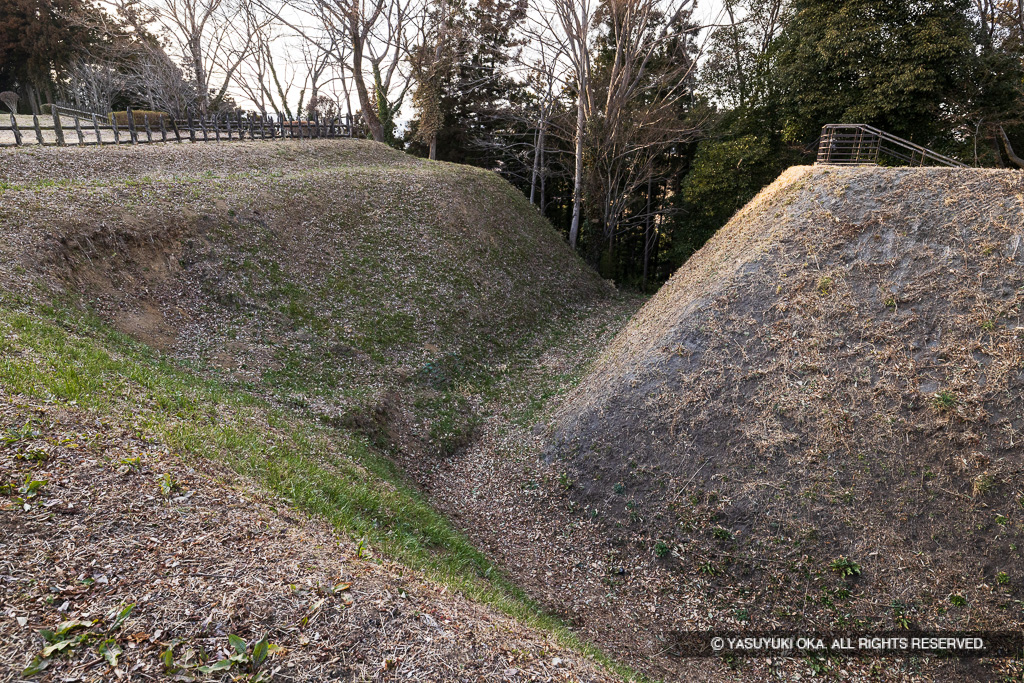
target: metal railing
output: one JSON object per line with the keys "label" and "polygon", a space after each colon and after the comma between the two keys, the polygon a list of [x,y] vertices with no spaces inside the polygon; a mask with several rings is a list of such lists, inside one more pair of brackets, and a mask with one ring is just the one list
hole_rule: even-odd
{"label": "metal railing", "polygon": [[865,124],[828,124],[823,127],[818,149],[817,164],[826,165],[850,165],[869,164],[876,165],[886,158],[904,162],[911,165],[923,166],[927,164],[938,164],[953,167],[966,168],[965,164],[916,144]]}

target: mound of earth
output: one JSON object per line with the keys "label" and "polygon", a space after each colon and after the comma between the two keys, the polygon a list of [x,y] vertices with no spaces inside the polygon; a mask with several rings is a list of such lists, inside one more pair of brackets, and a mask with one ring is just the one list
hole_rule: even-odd
{"label": "mound of earth", "polygon": [[[578,654],[564,651],[552,638],[450,592],[414,571],[383,561],[230,472],[205,460],[184,461],[166,446],[72,406],[40,403],[0,393],[0,680],[72,681],[155,680],[237,680],[614,681]],[[254,666],[255,645],[264,638],[270,645],[266,659]],[[229,660],[211,673],[200,668]],[[245,641],[237,651],[233,636]]]}
{"label": "mound of earth", "polygon": [[[231,667],[209,673],[254,681],[254,643],[265,635],[276,647],[261,672],[277,671],[272,680],[605,680],[581,658],[564,655],[553,639],[569,635],[422,498],[395,460],[429,469],[443,459],[419,456],[460,453],[492,410],[533,410],[536,396],[521,376],[556,338],[582,319],[600,318],[606,301],[633,308],[584,264],[522,195],[492,172],[414,159],[364,140],[330,140],[98,149],[14,149],[0,153],[0,393],[29,396],[35,405],[5,409],[0,425],[0,459],[3,610],[0,680],[15,679],[39,655],[43,680],[179,677],[184,681],[230,653],[232,635],[245,640]],[[249,480],[360,541],[358,545],[302,520],[244,484]],[[463,597],[442,595],[440,584],[553,632],[548,638]],[[121,624],[116,615],[130,604],[136,605]],[[221,465],[246,478],[241,485]]]}
{"label": "mound of earth", "polygon": [[179,359],[338,424],[366,431],[379,442],[405,442],[407,450],[449,453],[467,443],[476,423],[475,410],[495,378],[514,373],[515,358],[542,342],[553,321],[610,296],[614,289],[590,271],[524,197],[496,174],[469,167],[424,161],[365,140],[329,140],[222,145],[158,145],[109,149],[47,149],[10,151],[0,170],[6,240],[0,247],[0,282],[33,295],[41,281],[52,290],[73,294],[120,330]]}
{"label": "mound of earth", "polygon": [[[613,342],[558,412],[546,455],[565,466],[563,496],[582,519],[599,524],[608,542],[689,582],[679,604],[700,605],[693,616],[738,627],[1019,628],[1022,620],[1024,503],[1024,175],[1011,171],[802,167],[789,170],[744,208],[652,298]],[[658,629],[669,652],[673,645],[667,629],[685,629],[668,601]]]}

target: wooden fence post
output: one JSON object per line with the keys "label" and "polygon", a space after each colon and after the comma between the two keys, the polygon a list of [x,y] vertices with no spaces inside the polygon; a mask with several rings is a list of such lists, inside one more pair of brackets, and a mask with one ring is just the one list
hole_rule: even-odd
{"label": "wooden fence post", "polygon": [[176,120],[172,116],[170,119],[171,126],[177,142],[180,143],[182,142],[181,134],[176,124]]}
{"label": "wooden fence post", "polygon": [[65,146],[66,142],[64,137],[63,130],[61,125],[59,111],[57,107],[51,104],[51,113],[54,123],[54,128],[57,144],[60,146]]}
{"label": "wooden fence post", "polygon": [[84,146],[85,142],[83,132],[81,128],[79,118],[77,114],[73,116],[74,123],[79,145]]}
{"label": "wooden fence post", "polygon": [[152,136],[152,132],[148,117],[148,114],[144,114],[144,124],[147,138],[147,142],[152,143],[153,141]]}
{"label": "wooden fence post", "polygon": [[98,146],[103,146],[102,137],[97,118],[95,114],[91,114],[94,132],[96,137],[96,142]]}
{"label": "wooden fence post", "polygon": [[38,115],[33,114],[33,122],[37,141],[39,145],[45,145],[44,141],[38,118]]}
{"label": "wooden fence post", "polygon": [[219,116],[215,115],[211,119],[211,121],[214,131],[216,143],[221,141],[219,125],[220,125]]}
{"label": "wooden fence post", "polygon": [[15,114],[11,113],[10,115],[11,119],[12,127],[14,134],[17,147],[22,145],[22,139],[20,130],[19,130]]}
{"label": "wooden fence post", "polygon": [[196,140],[194,125],[194,123],[191,112],[189,112],[187,118],[187,123],[189,131],[189,137],[191,142],[195,142]]}
{"label": "wooden fence post", "polygon": [[134,119],[134,115],[130,107],[126,107],[126,115],[128,127],[131,143],[134,145],[138,144],[138,139]]}
{"label": "wooden fence post", "polygon": [[161,136],[161,141],[166,143],[167,139],[167,130],[166,125],[165,118],[162,113],[159,118],[160,122]]}

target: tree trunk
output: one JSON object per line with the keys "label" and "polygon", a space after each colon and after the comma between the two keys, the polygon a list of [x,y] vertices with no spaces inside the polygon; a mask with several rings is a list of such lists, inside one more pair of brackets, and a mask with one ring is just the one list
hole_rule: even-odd
{"label": "tree trunk", "polygon": [[371,102],[365,81],[362,64],[363,58],[363,43],[358,26],[351,26],[353,52],[352,59],[352,66],[353,76],[363,117],[367,124],[374,140],[378,142],[385,142],[385,137],[383,127]]}
{"label": "tree trunk", "polygon": [[208,87],[206,75],[202,60],[202,47],[201,42],[202,38],[199,34],[192,36],[190,43],[190,48],[192,63],[195,74],[197,89],[199,93],[199,102],[201,114],[205,115],[207,111],[208,91]]}
{"label": "tree trunk", "polygon": [[27,83],[25,86],[25,90],[32,114],[37,115],[41,114],[35,89],[31,84]]}
{"label": "tree trunk", "polygon": [[1000,124],[999,129],[1007,155],[1011,162],[1018,166],[1020,168],[1024,169],[1024,159],[1016,155],[1011,145],[1011,143],[1002,126]]}
{"label": "tree trunk", "polygon": [[544,144],[541,144],[540,149],[541,160],[540,187],[540,200],[539,205],[542,214],[546,214],[546,180],[547,174]]}
{"label": "tree trunk", "polygon": [[429,151],[429,160],[436,160],[437,136],[435,132],[431,137]]}
{"label": "tree trunk", "polygon": [[652,220],[651,216],[652,200],[652,181],[649,176],[647,186],[647,202],[645,222],[643,262],[642,289],[646,291],[651,240],[651,232]]}
{"label": "tree trunk", "polygon": [[307,118],[312,119],[314,115],[314,111],[318,104],[318,87],[315,76],[311,84],[311,88],[310,97],[307,106]]}
{"label": "tree trunk", "polygon": [[540,147],[539,143],[540,135],[539,127],[535,135],[535,142],[534,155],[531,178],[531,184],[529,202],[530,200],[531,205],[535,205],[536,192],[538,181]]}
{"label": "tree trunk", "polygon": [[578,106],[576,132],[574,184],[573,199],[573,212],[569,238],[571,248],[575,250],[579,232],[582,195],[583,152],[585,119],[584,112],[584,84],[581,78],[578,96]]}

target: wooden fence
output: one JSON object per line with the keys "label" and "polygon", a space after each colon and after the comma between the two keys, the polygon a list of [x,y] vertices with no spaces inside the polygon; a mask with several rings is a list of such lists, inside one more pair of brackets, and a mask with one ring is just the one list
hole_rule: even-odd
{"label": "wooden fence", "polygon": [[143,144],[158,142],[215,142],[353,137],[354,128],[350,117],[325,119],[288,119],[282,115],[242,114],[180,119],[176,120],[168,116],[143,114],[141,123],[129,107],[122,123],[113,115],[105,117],[52,105],[50,115],[33,115],[31,126],[20,126],[14,114],[9,114],[9,125],[5,125],[0,115],[0,147],[31,145],[48,146]]}

